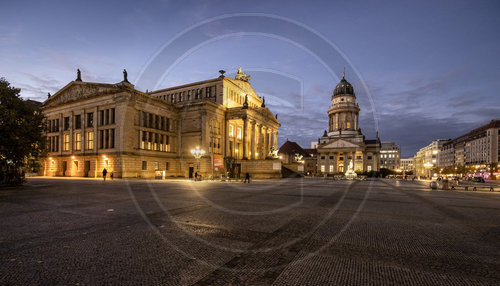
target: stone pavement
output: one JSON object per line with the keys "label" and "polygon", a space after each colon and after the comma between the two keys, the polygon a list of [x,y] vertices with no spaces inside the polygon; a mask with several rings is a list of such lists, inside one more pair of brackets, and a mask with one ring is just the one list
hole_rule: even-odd
{"label": "stone pavement", "polygon": [[434,191],[417,183],[388,180],[358,181],[334,181],[319,179],[300,179],[257,181],[251,184],[212,182],[118,180],[109,181],[44,178],[31,178],[24,187],[0,189],[0,285],[100,285],[104,284],[181,285],[437,285],[498,285],[500,280],[500,192]]}

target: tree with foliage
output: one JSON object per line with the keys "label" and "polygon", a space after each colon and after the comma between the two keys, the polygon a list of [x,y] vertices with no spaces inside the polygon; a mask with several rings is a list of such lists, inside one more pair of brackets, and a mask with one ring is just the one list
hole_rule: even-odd
{"label": "tree with foliage", "polygon": [[0,184],[21,184],[24,180],[24,170],[28,163],[35,161],[40,157],[45,149],[45,142],[43,132],[45,122],[44,117],[39,107],[31,101],[23,100],[20,96],[20,89],[12,87],[8,81],[0,77],[0,180]]}

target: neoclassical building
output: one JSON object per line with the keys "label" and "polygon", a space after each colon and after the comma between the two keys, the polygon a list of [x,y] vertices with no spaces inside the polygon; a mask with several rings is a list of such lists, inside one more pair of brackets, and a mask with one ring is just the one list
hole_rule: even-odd
{"label": "neoclassical building", "polygon": [[[43,160],[43,176],[67,176],[100,177],[104,168],[116,177],[192,177],[195,171],[206,178],[224,175],[238,176],[248,171],[254,177],[280,177],[281,166],[272,151],[277,149],[278,130],[280,123],[265,105],[265,101],[253,89],[249,82],[250,77],[238,69],[235,79],[224,76],[224,71],[216,78],[146,93],[138,90],[128,81],[126,71],[122,82],[111,84],[84,82],[79,71],[76,80],[72,81],[44,102],[42,109],[47,119],[48,156]],[[198,147],[206,153],[200,158],[195,158],[190,151]]]}
{"label": "neoclassical building", "polygon": [[374,140],[366,140],[359,127],[358,120],[360,110],[359,106],[356,102],[356,98],[353,86],[345,79],[345,72],[341,81],[335,88],[331,100],[331,105],[328,110],[329,122],[328,133],[325,129],[323,136],[318,140],[317,153],[318,162],[317,167],[317,173],[326,174],[344,173],[347,169],[352,160],[354,172],[379,171],[379,160],[381,144],[378,137]]}

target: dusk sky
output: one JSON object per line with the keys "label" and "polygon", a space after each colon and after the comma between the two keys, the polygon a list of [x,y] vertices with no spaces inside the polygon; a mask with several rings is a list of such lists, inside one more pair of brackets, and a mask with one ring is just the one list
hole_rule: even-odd
{"label": "dusk sky", "polygon": [[353,84],[361,109],[361,128],[368,139],[374,139],[377,128],[382,141],[394,141],[401,146],[403,157],[413,156],[418,149],[439,138],[453,138],[500,117],[500,5],[497,1],[227,1],[10,1],[2,4],[0,22],[0,77],[5,77],[13,86],[21,88],[22,97],[44,101],[48,92],[53,94],[75,78],[77,68],[81,69],[83,81],[114,83],[122,80],[122,70],[126,68],[131,82],[140,90],[153,90],[217,77],[219,69],[225,69],[231,77],[239,66],[252,77],[251,84],[260,95],[266,97],[266,104],[281,122],[280,145],[287,139],[297,142],[306,148],[321,135],[328,126],[327,112],[333,89],[340,79],[345,67],[347,80]]}

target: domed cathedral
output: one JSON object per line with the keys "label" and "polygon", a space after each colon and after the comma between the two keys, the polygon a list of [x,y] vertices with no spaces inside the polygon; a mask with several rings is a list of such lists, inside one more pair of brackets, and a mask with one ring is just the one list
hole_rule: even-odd
{"label": "domed cathedral", "polygon": [[352,169],[357,172],[379,171],[379,165],[380,141],[378,137],[374,140],[366,140],[359,127],[359,114],[360,110],[359,106],[356,102],[356,97],[353,86],[345,79],[345,71],[341,81],[336,85],[331,98],[331,105],[328,110],[329,121],[328,132],[325,130],[324,134],[318,141],[318,157],[317,172],[323,174],[329,174],[344,173],[352,162]]}

